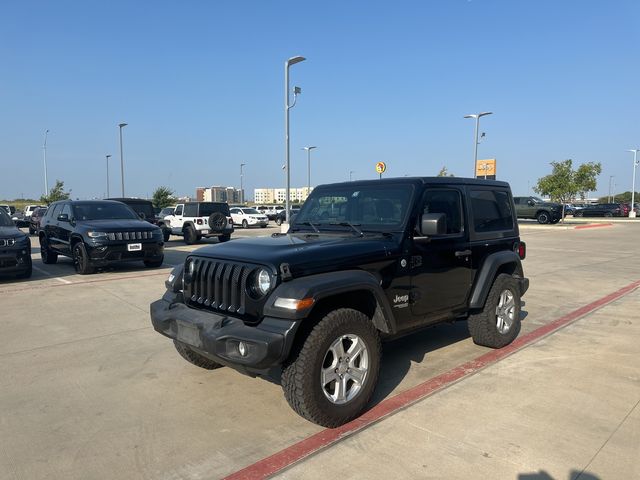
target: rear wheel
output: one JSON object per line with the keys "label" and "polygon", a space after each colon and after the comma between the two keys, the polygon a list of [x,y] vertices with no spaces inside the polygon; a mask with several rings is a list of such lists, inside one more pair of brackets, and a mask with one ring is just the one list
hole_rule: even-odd
{"label": "rear wheel", "polygon": [[171,230],[170,229],[163,226],[162,228],[163,240],[164,242],[168,242],[170,238],[171,234]]}
{"label": "rear wheel", "polygon": [[349,421],[361,414],[369,401],[377,383],[381,352],[380,339],[376,329],[369,318],[361,312],[353,309],[339,309],[329,313],[315,326],[298,351],[283,370],[282,385],[286,399],[295,412],[308,420],[326,427],[336,427]]}
{"label": "rear wheel", "polygon": [[89,257],[83,242],[80,241],[76,243],[72,247],[74,265],[76,272],[82,275],[94,273],[95,269],[91,264]]}
{"label": "rear wheel", "polygon": [[197,235],[195,230],[192,226],[188,226],[183,229],[184,240],[187,245],[191,245],[196,243],[198,240]]}
{"label": "rear wheel", "polygon": [[550,217],[549,213],[545,211],[541,211],[536,216],[538,223],[542,224],[546,224],[550,222]]}
{"label": "rear wheel", "polygon": [[611,217],[613,216],[612,212],[605,212],[604,215],[606,217]]}
{"label": "rear wheel", "polygon": [[245,229],[249,228],[248,222],[245,218],[243,221],[242,219],[242,227]]}
{"label": "rear wheel", "polygon": [[225,234],[227,235],[219,235],[218,238],[219,242],[225,242],[230,240],[231,236],[230,234]]}
{"label": "rear wheel", "polygon": [[493,348],[500,348],[509,344],[517,337],[521,327],[520,318],[521,302],[520,293],[517,282],[511,275],[501,274],[496,277],[486,300],[484,308],[478,313],[470,315],[468,322],[468,328],[473,340],[476,344]]}
{"label": "rear wheel", "polygon": [[194,365],[204,369],[211,370],[219,368],[224,366],[203,356],[194,351],[187,345],[174,339],[174,345],[179,354],[186,360],[190,363]]}

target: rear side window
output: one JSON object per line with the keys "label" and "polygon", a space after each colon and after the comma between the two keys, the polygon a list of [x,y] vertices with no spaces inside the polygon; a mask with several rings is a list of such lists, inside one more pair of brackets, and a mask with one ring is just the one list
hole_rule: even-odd
{"label": "rear side window", "polygon": [[509,230],[513,229],[513,215],[508,194],[504,191],[494,190],[471,190],[470,195],[474,229],[477,233]]}

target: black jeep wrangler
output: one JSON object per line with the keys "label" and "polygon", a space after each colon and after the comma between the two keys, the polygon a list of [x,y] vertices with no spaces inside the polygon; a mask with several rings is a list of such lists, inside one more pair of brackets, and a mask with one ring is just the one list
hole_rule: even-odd
{"label": "black jeep wrangler", "polygon": [[360,415],[370,399],[378,379],[382,342],[421,327],[449,320],[466,320],[474,342],[497,349],[511,343],[519,333],[521,298],[529,286],[521,265],[527,249],[520,238],[509,184],[503,182],[457,178],[426,177],[376,180],[325,185],[316,187],[292,222],[288,233],[213,245],[194,251],[169,276],[163,298],[151,304],[151,320],[156,331],[172,339],[180,355],[193,364],[210,370],[225,364],[251,376],[267,376],[280,381],[290,406],[304,418],[327,427],[336,427]]}

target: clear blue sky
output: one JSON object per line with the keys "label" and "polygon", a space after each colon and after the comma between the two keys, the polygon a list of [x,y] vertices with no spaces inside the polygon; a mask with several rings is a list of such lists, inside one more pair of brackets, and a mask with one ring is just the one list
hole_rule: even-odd
{"label": "clear blue sky", "polygon": [[147,196],[159,185],[167,185],[177,193],[194,195],[195,186],[240,185],[239,165],[244,162],[246,197],[251,198],[255,187],[284,187],[284,158],[283,65],[288,56],[303,55],[308,60],[291,68],[291,85],[300,85],[303,92],[291,114],[292,186],[307,185],[306,144],[319,146],[312,153],[312,184],[347,180],[352,169],[356,178],[376,178],[375,162],[386,161],[388,176],[435,175],[443,165],[458,177],[473,174],[473,121],[462,116],[486,110],[496,112],[480,121],[487,138],[479,146],[479,158],[497,158],[498,178],[510,182],[515,194],[525,194],[538,178],[550,172],[550,161],[572,158],[576,164],[599,160],[604,168],[597,185],[601,195],[608,192],[609,175],[615,175],[616,191],[631,190],[632,159],[626,149],[640,147],[640,1],[535,1],[493,0],[284,2],[280,1],[5,1],[0,8],[0,199],[43,194],[42,140],[45,129],[49,129],[47,156],[50,187],[59,178],[76,198],[102,197],[105,191],[105,154],[111,154],[111,194],[119,194],[120,176],[117,122],[127,122],[124,133],[126,195]]}

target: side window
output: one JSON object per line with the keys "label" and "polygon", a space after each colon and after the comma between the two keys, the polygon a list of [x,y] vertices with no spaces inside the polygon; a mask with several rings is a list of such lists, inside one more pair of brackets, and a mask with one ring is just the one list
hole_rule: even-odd
{"label": "side window", "polygon": [[181,216],[183,212],[183,207],[184,206],[180,205],[176,207],[174,213],[175,216]]}
{"label": "side window", "polygon": [[470,194],[474,228],[476,232],[489,232],[513,229],[513,215],[507,192],[491,190],[472,190]]}
{"label": "side window", "polygon": [[461,197],[459,192],[455,190],[442,190],[437,189],[433,190],[428,190],[425,194],[422,213],[441,213],[445,214],[446,222],[446,234],[460,234],[463,230],[463,224]]}
{"label": "side window", "polygon": [[71,207],[69,204],[64,204],[64,205],[60,213],[61,214],[67,214],[69,219],[71,219],[73,215],[72,216]]}
{"label": "side window", "polygon": [[61,204],[54,204],[47,212],[47,217],[54,220],[56,219],[61,209]]}
{"label": "side window", "polygon": [[521,205],[525,203],[521,197],[514,197],[514,203],[517,205]]}

